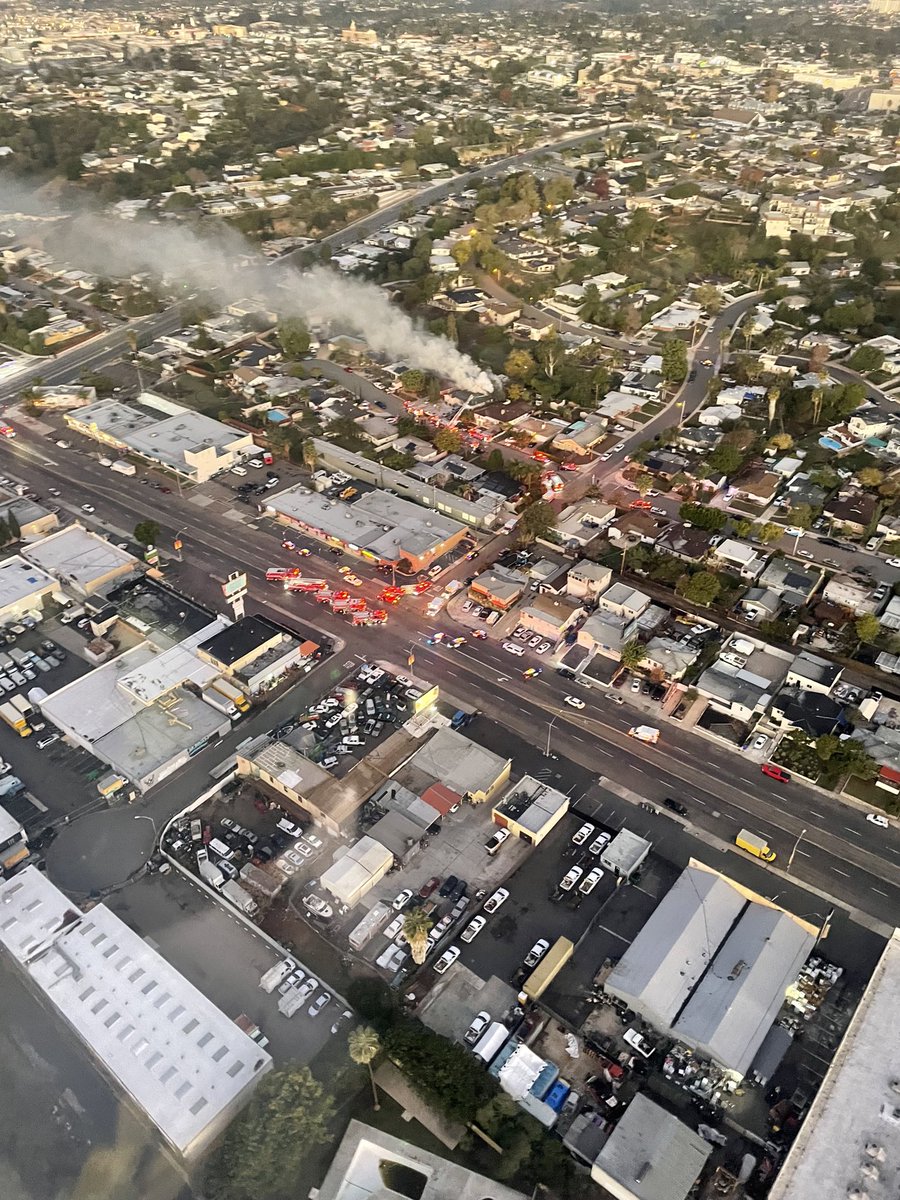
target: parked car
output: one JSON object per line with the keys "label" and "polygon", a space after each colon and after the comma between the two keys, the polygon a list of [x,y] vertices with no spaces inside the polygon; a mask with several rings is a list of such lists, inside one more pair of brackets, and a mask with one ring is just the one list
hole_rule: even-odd
{"label": "parked car", "polygon": [[590,894],[604,875],[604,871],[599,867],[595,867],[587,874],[580,884],[578,889],[580,893],[586,895]]}
{"label": "parked car", "polygon": [[479,915],[473,918],[467,925],[460,936],[461,940],[468,943],[472,941],[484,927],[487,922],[485,916]]}
{"label": "parked car", "polygon": [[648,1042],[637,1030],[631,1029],[626,1029],[623,1034],[623,1040],[645,1059],[650,1058],[656,1048]]}
{"label": "parked car", "polygon": [[573,836],[571,840],[574,845],[579,846],[583,845],[591,836],[594,832],[595,827],[589,823],[584,823]]}
{"label": "parked car", "polygon": [[480,1039],[482,1035],[491,1022],[490,1014],[486,1011],[480,1011],[473,1019],[465,1033],[464,1038],[465,1042],[470,1045],[475,1045]]}
{"label": "parked car", "polygon": [[866,816],[866,821],[881,828],[889,828],[889,822],[887,817],[882,814],[868,813]]}
{"label": "parked car", "polygon": [[315,999],[309,1007],[307,1011],[309,1016],[313,1018],[318,1016],[327,1005],[331,1002],[332,998],[331,994],[326,992],[321,992]]}
{"label": "parked car", "polygon": [[611,834],[605,831],[600,832],[588,848],[589,853],[596,855],[602,852],[611,840]]}
{"label": "parked car", "polygon": [[392,908],[398,912],[405,908],[414,895],[411,889],[405,889],[396,896],[392,902]]}
{"label": "parked car", "polygon": [[560,882],[559,889],[564,892],[569,892],[578,882],[584,873],[583,868],[574,865],[567,873]]}
{"label": "parked car", "polygon": [[489,898],[485,904],[483,912],[492,914],[508,899],[509,893],[507,889],[500,887]]}
{"label": "parked car", "polygon": [[434,964],[434,971],[438,974],[444,974],[454,964],[459,957],[461,952],[459,948],[455,946],[450,946]]}
{"label": "parked car", "polygon": [[433,876],[424,883],[420,888],[417,894],[420,899],[424,900],[428,899],[441,883],[440,877]]}
{"label": "parked car", "polygon": [[789,782],[791,778],[791,774],[776,764],[770,763],[764,763],[760,765],[762,773],[774,779],[779,782]]}
{"label": "parked car", "polygon": [[663,802],[664,807],[680,816],[684,817],[688,817],[688,810],[685,805],[670,797],[666,797]]}
{"label": "parked car", "polygon": [[524,962],[526,967],[532,968],[536,967],[549,948],[550,942],[545,939],[539,939],[532,947],[526,956]]}

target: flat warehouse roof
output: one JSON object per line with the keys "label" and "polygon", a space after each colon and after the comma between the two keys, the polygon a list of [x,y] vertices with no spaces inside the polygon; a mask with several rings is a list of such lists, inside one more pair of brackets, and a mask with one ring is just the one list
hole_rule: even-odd
{"label": "flat warehouse roof", "polygon": [[56,580],[39,567],[34,565],[19,556],[14,556],[0,563],[0,608],[4,609],[30,597],[35,596],[56,586]]}
{"label": "flat warehouse roof", "polygon": [[49,536],[27,547],[23,555],[57,578],[84,587],[117,571],[137,565],[138,561],[134,556],[79,525],[75,524]]}
{"label": "flat warehouse roof", "polygon": [[271,1068],[271,1057],[102,903],[84,915],[36,868],[29,868],[0,885],[0,943],[21,965],[50,1002],[166,1138],[181,1153],[188,1154],[222,1113],[240,1104],[240,1096]]}

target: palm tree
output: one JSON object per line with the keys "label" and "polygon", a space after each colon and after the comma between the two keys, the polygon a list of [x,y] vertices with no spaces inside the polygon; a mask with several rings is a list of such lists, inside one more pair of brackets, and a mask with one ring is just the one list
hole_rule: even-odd
{"label": "palm tree", "polygon": [[766,396],[768,405],[768,426],[770,430],[774,425],[778,407],[778,402],[780,398],[781,392],[780,388],[773,386],[767,390]]}
{"label": "palm tree", "polygon": [[348,1036],[348,1053],[353,1062],[359,1065],[365,1065],[368,1069],[373,1095],[373,1107],[377,1112],[380,1108],[380,1103],[372,1069],[372,1061],[380,1054],[381,1044],[378,1035],[375,1030],[367,1026],[360,1026],[350,1032]]}
{"label": "palm tree", "polygon": [[426,912],[421,908],[416,907],[408,910],[404,916],[402,931],[402,937],[409,944],[414,962],[419,966],[424,962],[428,948],[428,934],[432,926],[432,921]]}

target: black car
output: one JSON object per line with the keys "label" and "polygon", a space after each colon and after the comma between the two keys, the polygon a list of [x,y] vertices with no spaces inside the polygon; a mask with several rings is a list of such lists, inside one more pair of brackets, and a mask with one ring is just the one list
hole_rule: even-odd
{"label": "black car", "polygon": [[828,537],[820,537],[818,540],[821,545],[836,548],[842,548],[841,544],[838,540]]}
{"label": "black car", "polygon": [[439,889],[439,896],[444,897],[448,897],[460,883],[458,877],[450,874]]}
{"label": "black car", "polygon": [[689,374],[688,378],[689,382],[695,380],[697,376],[697,372],[696,369],[692,369]]}
{"label": "black car", "polygon": [[688,810],[685,805],[670,797],[666,797],[663,802],[664,807],[680,816],[685,817],[688,815]]}
{"label": "black car", "polygon": [[459,880],[456,884],[451,893],[450,897],[453,901],[457,901],[467,894],[468,883],[464,880]]}

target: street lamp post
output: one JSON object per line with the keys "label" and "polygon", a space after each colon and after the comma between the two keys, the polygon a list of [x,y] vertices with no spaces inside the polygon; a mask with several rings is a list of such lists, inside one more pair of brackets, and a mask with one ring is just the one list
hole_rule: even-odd
{"label": "street lamp post", "polygon": [[801,841],[807,832],[806,828],[804,828],[797,837],[787,863],[786,866],[786,871],[790,871],[792,865],[799,846]]}
{"label": "street lamp post", "polygon": [[550,757],[551,736],[552,728],[560,714],[556,714],[550,721],[548,725],[545,757]]}

